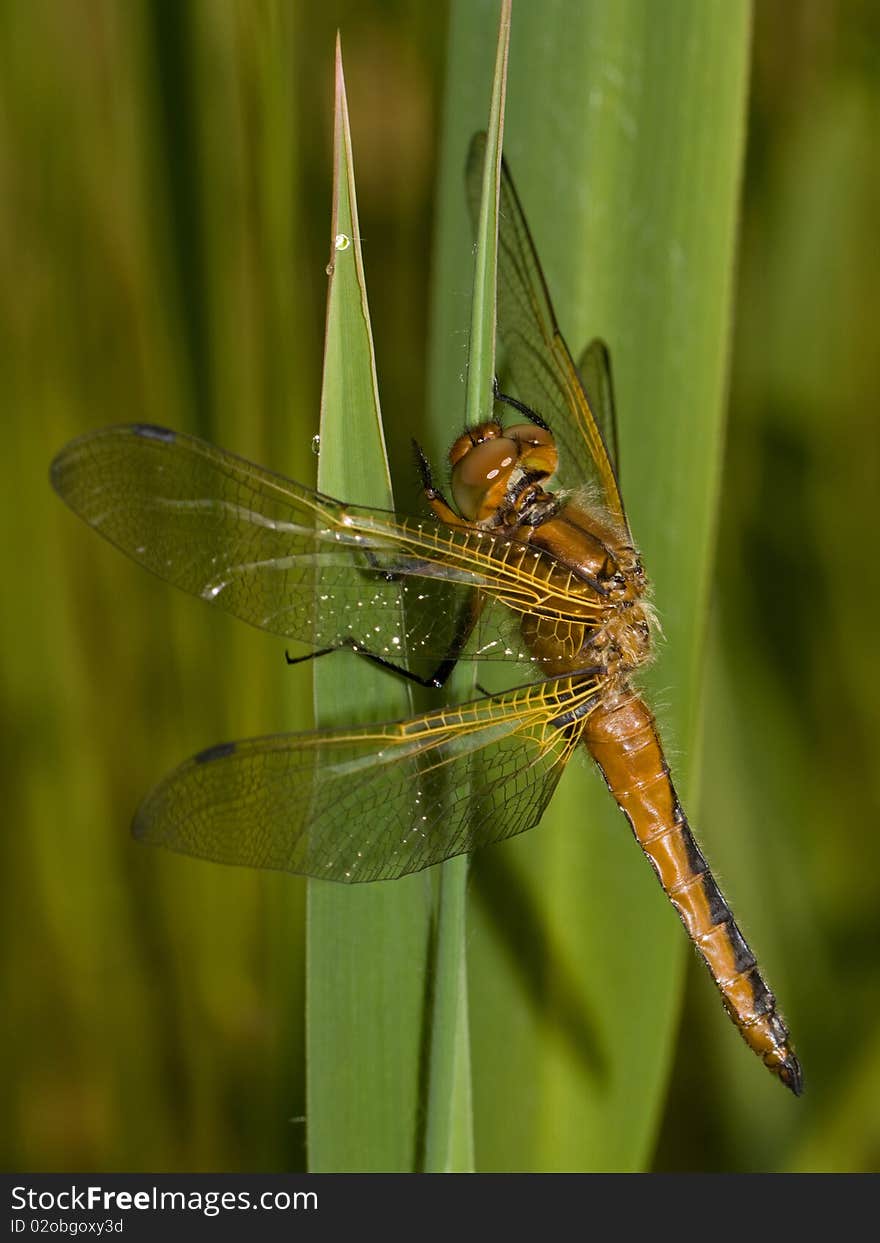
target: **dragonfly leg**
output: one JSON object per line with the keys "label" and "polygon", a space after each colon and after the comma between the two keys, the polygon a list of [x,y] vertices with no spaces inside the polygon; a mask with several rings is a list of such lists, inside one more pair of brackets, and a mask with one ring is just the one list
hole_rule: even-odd
{"label": "dragonfly leg", "polygon": [[428,689],[441,689],[456,666],[463,646],[472,628],[472,622],[460,642],[457,634],[449,655],[441,662],[433,673],[427,676],[420,675],[368,650],[351,639],[346,639],[336,647],[327,647],[293,657],[285,650],[285,659],[288,667],[319,658],[336,651],[351,650],[357,655],[408,680]]}
{"label": "dragonfly leg", "polygon": [[459,613],[447,656],[442,660],[427,684],[438,689],[443,687],[455,668],[480,616],[485,603],[485,597],[480,591],[472,591],[469,595],[466,603]]}
{"label": "dragonfly leg", "polygon": [[417,442],[413,438],[412,443],[415,452],[417,465],[421,476],[424,493],[429,505],[440,520],[449,526],[456,528],[465,528],[471,525],[463,522],[433,483],[433,477],[428,459]]}
{"label": "dragonfly leg", "polygon": [[493,393],[495,401],[509,406],[515,409],[536,425],[546,431],[550,430],[545,420],[530,407],[517,399],[500,391],[499,381],[496,375],[493,379]]}
{"label": "dragonfly leg", "polygon": [[309,652],[297,657],[291,657],[288,651],[285,650],[285,659],[288,666],[292,666],[321,657],[339,649],[332,647],[325,648]]}
{"label": "dragonfly leg", "polygon": [[362,648],[349,645],[361,656],[379,666],[395,673],[423,687],[430,689],[441,689],[451,673],[457,662],[457,657],[444,660],[434,673],[425,677],[385,659]]}

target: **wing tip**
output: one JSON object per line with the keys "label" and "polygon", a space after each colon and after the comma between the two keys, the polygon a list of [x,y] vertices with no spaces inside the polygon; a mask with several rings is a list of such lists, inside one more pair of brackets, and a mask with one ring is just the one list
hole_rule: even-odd
{"label": "wing tip", "polygon": [[193,758],[193,763],[197,765],[203,765],[219,759],[225,758],[235,753],[238,745],[234,742],[222,742],[224,743],[215,744],[196,754]]}
{"label": "wing tip", "polygon": [[160,441],[164,443],[174,443],[177,439],[177,433],[170,429],[161,426],[148,423],[136,423],[131,425],[131,430],[134,435],[146,439],[151,439]]}

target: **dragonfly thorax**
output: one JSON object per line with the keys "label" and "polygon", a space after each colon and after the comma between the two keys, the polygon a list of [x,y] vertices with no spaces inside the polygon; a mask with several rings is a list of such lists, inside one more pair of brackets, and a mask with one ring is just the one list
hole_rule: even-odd
{"label": "dragonfly thorax", "polygon": [[604,666],[612,673],[628,674],[650,660],[652,648],[652,632],[655,620],[652,608],[647,602],[639,600],[614,609],[603,621],[590,640],[590,650],[595,653],[598,662]]}
{"label": "dragonfly thorax", "polygon": [[[646,597],[649,589],[639,555],[632,544],[628,530],[615,521],[601,506],[591,505],[582,498],[557,498],[538,487],[528,503],[540,512],[542,498],[557,505],[544,519],[532,524],[528,510],[519,512],[520,524],[510,532],[515,538],[552,555],[556,566],[548,572],[548,585],[558,587],[558,597],[549,596],[548,618],[524,618],[520,627],[534,657],[550,672],[571,671],[588,666],[602,666],[610,678],[627,675],[650,659],[655,617]],[[571,627],[551,619],[576,611],[575,597],[583,599],[583,622]]]}

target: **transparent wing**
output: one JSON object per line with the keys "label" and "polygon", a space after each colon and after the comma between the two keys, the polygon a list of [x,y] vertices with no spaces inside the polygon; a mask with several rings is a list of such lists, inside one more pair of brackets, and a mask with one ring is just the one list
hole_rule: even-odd
{"label": "transparent wing", "polygon": [[[55,458],[51,474],[54,487],[75,512],[112,543],[161,578],[216,605],[255,626],[320,648],[352,643],[403,665],[412,657],[445,658],[460,639],[476,592],[499,598],[515,611],[546,611],[552,598],[550,616],[583,620],[595,611],[595,594],[547,554],[475,529],[450,529],[433,519],[399,519],[393,513],[342,504],[195,438],[144,424],[104,429],[73,441]],[[479,622],[481,658],[512,658],[501,616],[506,610],[489,608]]]}
{"label": "transparent wing", "polygon": [[[587,396],[587,392],[558,327],[545,280],[517,192],[506,164],[502,161],[499,236],[498,322],[508,367],[518,398],[541,415],[554,435],[560,456],[557,478],[564,488],[575,489],[589,481],[596,484],[612,518],[625,524],[625,516],[613,456],[617,440],[613,422],[613,405],[603,407],[599,397],[596,405],[610,425],[602,426]],[[475,219],[479,206],[486,135],[477,133],[472,141],[466,171],[467,196]]]}
{"label": "transparent wing", "polygon": [[579,370],[588,399],[590,409],[601,431],[618,483],[620,478],[620,462],[616,413],[610,355],[607,345],[600,338],[595,338],[586,347],[579,361]]}
{"label": "transparent wing", "polygon": [[438,710],[403,722],[336,731],[280,735],[221,745],[192,758],[163,780],[146,799],[136,816],[132,831],[141,840],[221,863],[282,870],[334,881],[361,882],[396,878],[526,830],[538,823],[568,757],[576,745],[597,689],[597,682],[586,677],[551,680],[457,707]]}

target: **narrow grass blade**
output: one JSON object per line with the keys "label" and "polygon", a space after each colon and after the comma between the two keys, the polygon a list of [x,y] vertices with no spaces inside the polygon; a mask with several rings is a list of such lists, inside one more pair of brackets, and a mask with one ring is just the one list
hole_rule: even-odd
{"label": "narrow grass blade", "polygon": [[[474,1169],[470,1042],[467,998],[466,935],[466,894],[468,859],[455,859],[443,866],[440,884],[437,949],[430,1068],[428,1125],[426,1135],[426,1169],[437,1171]],[[470,426],[490,417],[495,360],[498,211],[500,166],[510,29],[510,2],[504,0],[501,10],[489,120],[480,217],[475,251],[466,397],[466,421]],[[473,691],[473,671],[462,671],[456,675],[459,687],[467,678]]]}
{"label": "narrow grass blade", "polygon": [[493,401],[493,380],[495,375],[497,260],[499,191],[510,36],[511,0],[503,0],[502,5],[487,137],[480,212],[475,248],[474,276],[468,354],[468,380],[466,392],[466,421],[470,426],[491,416]]}
{"label": "narrow grass blade", "polygon": [[[309,1168],[314,1171],[406,1171],[414,1168],[418,1144],[420,1069],[430,913],[430,880],[419,875],[388,884],[349,887],[309,882],[307,966],[307,1123]],[[390,507],[391,487],[383,440],[357,220],[350,137],[340,51],[337,45],[334,193],[318,479],[321,490],[358,502]],[[322,727],[408,715],[410,698],[402,682],[348,653],[336,653],[315,666],[316,718]]]}

